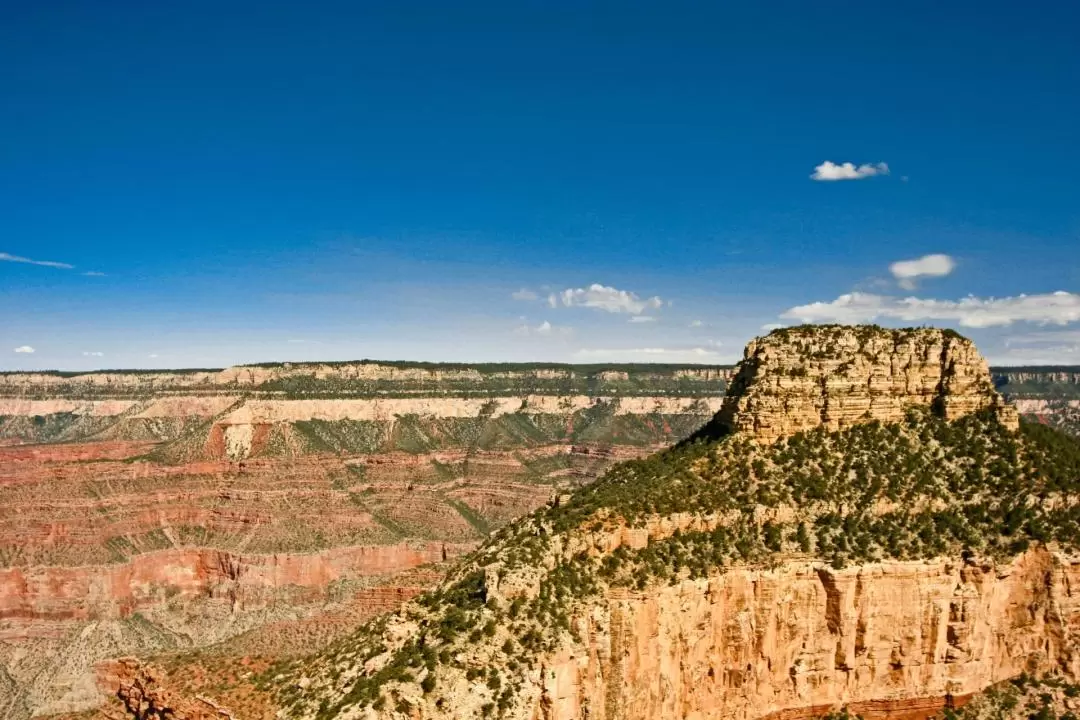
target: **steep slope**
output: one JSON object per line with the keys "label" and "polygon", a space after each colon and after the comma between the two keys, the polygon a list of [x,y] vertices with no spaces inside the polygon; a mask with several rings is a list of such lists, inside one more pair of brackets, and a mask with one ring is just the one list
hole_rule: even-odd
{"label": "steep slope", "polygon": [[[771,336],[749,348],[735,391],[708,435],[718,436],[613,468],[602,480],[504,529],[460,565],[446,584],[315,656],[298,661],[276,682],[288,717],[535,718],[716,718],[805,717],[836,706],[932,708],[1028,670],[1080,673],[1080,444],[1041,426],[1018,425],[992,388],[985,365],[964,339],[934,330],[803,328]],[[911,382],[911,363],[894,361],[902,353],[869,354],[860,374],[872,379],[867,390],[826,388],[829,407],[864,408],[859,414],[820,412],[821,384],[781,382],[788,364],[761,357],[805,357],[806,347],[819,347],[836,362],[861,347],[904,348],[932,348],[916,357],[945,357],[935,382]]]}

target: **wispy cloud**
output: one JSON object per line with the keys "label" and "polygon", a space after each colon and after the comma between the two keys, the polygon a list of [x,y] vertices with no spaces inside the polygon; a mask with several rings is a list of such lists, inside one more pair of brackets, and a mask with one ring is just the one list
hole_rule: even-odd
{"label": "wispy cloud", "polygon": [[955,267],[956,263],[948,254],[929,254],[916,259],[899,261],[891,264],[889,269],[901,288],[908,290],[915,290],[917,279],[921,277],[943,277],[949,275]]}
{"label": "wispy cloud", "polygon": [[81,355],[88,357],[103,357],[104,353],[99,351],[83,351]]}
{"label": "wispy cloud", "polygon": [[6,253],[0,252],[0,261],[29,264],[34,265],[62,269],[74,269],[75,266],[67,263],[41,260],[36,260]]}
{"label": "wispy cloud", "polygon": [[689,327],[693,328],[697,328],[702,327],[704,323],[700,319],[696,319],[689,322]]}
{"label": "wispy cloud", "polygon": [[83,276],[92,277],[105,277],[106,275],[105,273],[96,271],[88,271],[82,273]]}
{"label": "wispy cloud", "polygon": [[664,303],[660,297],[642,298],[632,292],[594,283],[586,288],[566,289],[557,295],[549,295],[549,304],[554,308],[560,301],[563,306],[570,307],[576,306],[591,308],[613,313],[626,313],[638,315],[650,308],[655,309],[662,307]]}
{"label": "wispy cloud", "polygon": [[786,327],[785,323],[769,323],[762,325],[760,329],[763,331],[768,332]]}
{"label": "wispy cloud", "polygon": [[520,301],[536,301],[540,296],[535,292],[525,288],[519,289],[521,290],[516,291],[511,294],[512,299]]}
{"label": "wispy cloud", "polygon": [[651,323],[656,322],[656,318],[652,316],[640,315],[636,315],[629,318],[629,322],[637,324],[642,323]]}
{"label": "wispy cloud", "polygon": [[830,302],[817,302],[792,308],[782,314],[781,318],[803,322],[833,322],[847,324],[867,322],[882,319],[916,322],[932,321],[955,322],[964,327],[979,328],[1010,325],[1017,322],[1025,322],[1043,325],[1055,324],[1062,325],[1080,320],[1080,295],[1062,291],[1052,293],[996,298],[980,298],[972,296],[955,301],[911,297],[899,298],[859,292],[844,294]]}
{"label": "wispy cloud", "polygon": [[837,164],[830,161],[826,161],[816,167],[810,178],[816,181],[858,180],[881,175],[887,175],[891,172],[886,162],[858,165],[848,162]]}
{"label": "wispy cloud", "polygon": [[34,353],[35,349],[33,347],[26,345],[25,345],[14,348],[14,353],[22,353],[27,354]]}

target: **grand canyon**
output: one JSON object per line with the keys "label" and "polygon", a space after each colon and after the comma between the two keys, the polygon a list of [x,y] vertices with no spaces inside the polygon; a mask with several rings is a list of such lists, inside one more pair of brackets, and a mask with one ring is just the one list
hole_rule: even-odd
{"label": "grand canyon", "polygon": [[0,720],[1080,720],[1080,141],[1080,3],[810,2],[162,2],[5,2],[0,27]]}
{"label": "grand canyon", "polygon": [[[778,331],[750,345],[740,366],[453,365],[369,362],[251,366],[179,372],[13,373],[0,374],[0,558],[0,705],[6,716],[201,717],[480,717],[728,718],[805,717],[843,705],[862,712],[930,712],[1022,673],[1058,669],[1075,678],[1080,560],[1061,542],[959,555],[951,545],[861,552],[857,539],[783,539],[823,515],[810,500],[717,507],[702,500],[619,510],[616,502],[575,510],[643,462],[708,442],[729,454],[745,438],[765,449],[822,432],[841,435],[880,425],[903,427],[910,412],[923,410],[947,425],[981,418],[1008,435],[1023,425],[1076,432],[1080,370],[1067,368],[988,368],[970,342],[944,332],[820,329]],[[746,523],[780,537],[733,560],[695,569],[685,555],[656,579],[637,556]],[[455,594],[477,629],[459,619],[468,649],[445,639],[420,672],[370,681],[447,612],[446,593]],[[506,615],[515,604],[537,614],[535,627]],[[726,460],[756,476],[762,461],[739,457]],[[878,515],[893,513],[899,497],[873,500]],[[553,571],[571,585],[551,598]],[[1075,494],[1053,501],[1075,513]]]}

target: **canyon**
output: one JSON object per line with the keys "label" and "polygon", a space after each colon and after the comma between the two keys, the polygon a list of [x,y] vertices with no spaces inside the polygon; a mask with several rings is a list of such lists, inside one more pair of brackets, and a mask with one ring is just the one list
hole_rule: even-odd
{"label": "canyon", "polygon": [[694,367],[472,368],[347,363],[186,372],[0,373],[0,716],[16,718],[77,712],[102,705],[99,663],[125,656],[216,652],[279,658],[325,644],[375,612],[388,610],[443,576],[441,568],[506,522],[590,481],[615,462],[647,453],[689,435],[719,407],[726,370]]}
{"label": "canyon", "polygon": [[[466,366],[373,362],[269,365],[179,372],[0,373],[0,715],[15,718],[94,711],[115,712],[152,677],[173,702],[203,695],[190,712],[244,711],[235,717],[272,717],[280,701],[251,690],[244,676],[342,640],[367,618],[393,609],[441,580],[458,559],[506,524],[592,483],[615,463],[645,456],[711,424],[728,432],[757,432],[765,442],[822,424],[836,430],[873,418],[896,421],[909,407],[943,405],[953,417],[985,409],[1016,423],[993,384],[1028,418],[1071,429],[1077,370],[987,369],[976,351],[949,336],[828,343],[798,363],[765,340],[748,349],[743,369],[699,366]],[[543,707],[560,707],[617,693],[611,683],[586,689],[590,678],[612,672],[601,645],[613,636],[666,637],[663,653],[693,640],[676,628],[649,624],[685,606],[699,625],[723,625],[767,611],[744,595],[772,581],[748,568],[735,615],[698,598],[735,593],[718,580],[683,582],[677,596],[632,592],[581,628],[602,641],[552,663],[556,687],[538,677],[535,687]],[[795,623],[820,602],[825,565],[789,563],[773,592],[802,597],[806,603],[793,617],[755,621],[752,625]],[[965,566],[888,566],[905,597],[950,583]],[[650,674],[665,686],[642,691],[642,697],[675,697],[666,670],[678,656],[652,655],[638,647],[641,665],[625,665],[624,688],[637,688]],[[618,717],[669,709],[668,701],[613,698]],[[854,684],[814,676],[806,683],[830,685],[824,705],[856,697]],[[703,692],[731,694],[731,675],[712,667],[713,687],[690,675]],[[1038,555],[1065,585],[1073,582],[1068,557]],[[904,609],[881,609],[871,601],[855,614],[904,613],[945,599],[939,594]],[[797,693],[782,703],[757,699],[745,717],[774,712],[804,696]],[[1073,612],[1055,584],[1052,612]],[[941,678],[925,681],[926,698],[940,698]],[[213,677],[232,676],[232,685],[207,694]],[[678,705],[693,716],[688,684]],[[151,658],[151,665],[117,657]]]}
{"label": "canyon", "polygon": [[[442,585],[321,652],[291,663],[276,685],[283,716],[303,718],[696,718],[809,718],[843,707],[875,716],[924,717],[1022,673],[1057,673],[1075,683],[1080,672],[1080,501],[1080,444],[1037,425],[1023,424],[994,389],[990,373],[969,340],[940,331],[867,328],[800,328],[752,343],[722,408],[699,442],[615,467],[602,479],[502,529],[457,565]],[[834,369],[811,364],[792,374],[790,357],[803,356],[858,365],[855,348],[889,348],[889,353],[872,353],[858,375],[880,381],[828,384]],[[1031,521],[1015,522],[1018,496],[1054,498],[1027,506]],[[835,416],[817,402],[856,409],[858,413]]]}

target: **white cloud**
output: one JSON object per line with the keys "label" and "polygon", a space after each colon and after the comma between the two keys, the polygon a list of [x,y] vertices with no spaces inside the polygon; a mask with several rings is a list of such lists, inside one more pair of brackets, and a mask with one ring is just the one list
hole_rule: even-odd
{"label": "white cloud", "polygon": [[762,325],[760,329],[763,331],[768,332],[786,327],[786,325],[782,323],[769,323]]}
{"label": "white cloud", "polygon": [[159,357],[160,356],[156,353],[152,353],[148,355],[148,358],[154,359]]}
{"label": "white cloud", "polygon": [[[567,307],[577,306],[588,307],[614,313],[628,313],[637,315],[649,308],[656,309],[663,306],[663,300],[656,296],[645,299],[641,298],[635,293],[595,283],[586,288],[570,289],[563,290],[558,297],[562,304]],[[551,295],[548,302],[554,307],[555,295]]]}
{"label": "white cloud", "polygon": [[106,274],[102,272],[94,271],[89,271],[82,273],[83,276],[92,277],[104,277]]}
{"label": "white cloud", "polygon": [[636,315],[629,318],[629,322],[634,323],[649,323],[656,322],[656,318],[652,316]]}
{"label": "white cloud", "polygon": [[792,308],[781,314],[782,318],[811,323],[820,322],[833,322],[849,324],[885,319],[912,322],[936,321],[957,323],[964,327],[980,328],[1011,325],[1016,322],[1027,322],[1042,325],[1053,324],[1062,325],[1080,320],[1080,295],[1062,291],[1052,293],[996,298],[981,298],[970,296],[957,301],[922,299],[914,297],[900,298],[857,292],[842,295],[830,302],[817,302]]}
{"label": "white cloud", "polygon": [[512,299],[520,301],[536,301],[539,297],[537,293],[531,290],[523,288],[517,291],[516,291],[511,294]]}
{"label": "white cloud", "polygon": [[104,353],[97,351],[83,351],[81,355],[88,357],[103,357]]}
{"label": "white cloud", "polygon": [[546,320],[535,326],[531,326],[525,323],[515,328],[513,333],[523,336],[538,336],[542,337],[556,335],[568,335],[571,331],[571,327],[555,326]]}
{"label": "white cloud", "polygon": [[557,296],[553,292],[547,296],[547,302],[550,308],[556,308],[558,304]]}
{"label": "white cloud", "polygon": [[810,176],[812,180],[819,181],[858,180],[881,175],[888,175],[890,171],[888,165],[883,162],[872,164],[864,164],[857,166],[850,162],[836,164],[830,161],[826,161],[815,167],[814,173]]}
{"label": "white cloud", "polygon": [[1077,364],[1080,360],[1080,329],[1063,329],[1061,330],[1045,330],[1009,336],[1005,339],[1003,352],[994,357],[994,364],[1007,365]]}
{"label": "white cloud", "polygon": [[63,269],[74,269],[73,265],[66,263],[50,261],[42,261],[0,252],[0,261],[20,263]]}
{"label": "white cloud", "polygon": [[28,354],[36,352],[33,347],[26,345],[14,348],[14,353],[23,353]]}
{"label": "white cloud", "polygon": [[689,327],[694,328],[695,328],[703,326],[703,321],[696,319],[694,320],[693,320],[689,323]]}
{"label": "white cloud", "polygon": [[907,290],[913,290],[916,285],[916,280],[921,277],[943,277],[949,275],[955,267],[955,262],[950,256],[943,254],[929,254],[916,259],[895,262],[890,265],[890,271],[897,280],[900,287]]}
{"label": "white cloud", "polygon": [[644,348],[610,349],[581,349],[575,352],[575,356],[583,361],[630,362],[682,363],[712,364],[722,363],[726,360],[716,351],[699,347],[687,348],[642,347]]}

